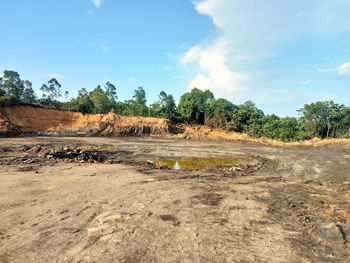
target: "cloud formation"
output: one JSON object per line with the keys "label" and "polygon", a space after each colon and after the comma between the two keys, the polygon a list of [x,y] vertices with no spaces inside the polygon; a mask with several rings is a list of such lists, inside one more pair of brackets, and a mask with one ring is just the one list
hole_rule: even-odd
{"label": "cloud formation", "polygon": [[346,62],[348,63],[345,63],[338,67],[338,73],[341,75],[345,75],[350,74],[350,62]]}
{"label": "cloud formation", "polygon": [[196,76],[189,85],[188,89],[197,88],[202,90],[209,89],[214,92],[218,96],[224,96],[227,92],[231,93],[237,91],[244,90],[245,88],[243,82],[249,79],[249,77],[242,73],[232,71],[227,63],[227,56],[230,54],[231,50],[230,46],[222,39],[219,40],[208,47],[196,46],[189,50],[181,59],[182,64],[198,63],[200,72]]}
{"label": "cloud formation", "polygon": [[102,4],[102,0],[91,0],[91,1],[98,9]]}
{"label": "cloud formation", "polygon": [[[217,38],[208,44],[199,44],[191,48],[182,56],[181,61],[183,65],[193,64],[197,66],[198,72],[189,85],[189,88],[196,87],[202,89],[210,89],[217,95],[229,97],[246,88],[248,81],[254,78],[254,61],[267,59],[278,56],[278,52],[282,46],[295,39],[306,36],[325,36],[338,34],[350,29],[350,19],[348,19],[348,10],[350,10],[350,2],[346,0],[336,0],[332,1],[326,0],[264,0],[203,0],[194,2],[195,8],[199,14],[209,16],[219,31]],[[249,62],[250,68],[242,73],[241,63]],[[339,69],[343,74],[348,72],[347,65]]]}

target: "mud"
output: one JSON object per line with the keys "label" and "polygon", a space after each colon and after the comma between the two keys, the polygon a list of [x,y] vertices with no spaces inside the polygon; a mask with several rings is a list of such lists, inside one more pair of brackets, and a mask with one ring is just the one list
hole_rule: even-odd
{"label": "mud", "polygon": [[[349,236],[350,232],[350,150],[313,147],[285,147],[269,146],[252,142],[173,140],[145,138],[84,138],[25,137],[21,138],[5,138],[0,140],[0,262],[350,262]],[[187,157],[216,158],[222,156],[232,156],[236,158],[255,158],[256,162],[202,170],[176,170],[157,167],[147,161],[163,158],[180,160]]]}

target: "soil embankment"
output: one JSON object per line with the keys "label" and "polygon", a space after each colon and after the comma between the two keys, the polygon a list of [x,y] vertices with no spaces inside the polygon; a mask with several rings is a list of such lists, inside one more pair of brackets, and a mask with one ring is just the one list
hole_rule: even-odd
{"label": "soil embankment", "polygon": [[50,109],[28,105],[17,105],[13,106],[0,106],[0,132],[4,135],[10,135],[34,133],[58,135],[85,136],[95,136],[99,135],[110,136],[135,136],[155,134],[160,134],[168,132],[169,124],[168,120],[158,118],[136,117],[127,117],[112,113],[104,114],[84,114],[77,112]]}
{"label": "soil embankment", "polygon": [[243,141],[278,146],[323,146],[337,148],[350,149],[350,139],[333,139],[323,140],[316,138],[310,140],[298,142],[291,142],[287,143],[265,138],[253,138],[246,134],[242,133],[232,132],[220,129],[213,129],[206,126],[178,124],[177,125],[171,124],[169,120],[160,118],[144,117],[136,117],[124,116],[113,113],[103,114],[85,114],[63,110],[56,110],[33,105],[0,105],[0,135],[7,136],[32,134],[43,135],[78,136],[145,136],[154,135],[161,136],[165,138],[186,139],[205,139],[214,140]]}

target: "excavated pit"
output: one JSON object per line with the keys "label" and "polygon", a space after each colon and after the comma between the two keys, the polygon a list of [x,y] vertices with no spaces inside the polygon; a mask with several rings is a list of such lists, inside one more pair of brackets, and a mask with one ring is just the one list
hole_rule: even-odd
{"label": "excavated pit", "polygon": [[202,126],[182,125],[171,125],[166,119],[127,117],[111,113],[86,115],[80,113],[48,109],[29,105],[1,105],[0,110],[0,133],[8,138],[0,138],[0,262],[158,262],[162,261],[175,262],[349,262],[350,201],[350,145],[349,140],[317,140],[287,144],[264,139],[253,139],[246,135],[217,130]]}
{"label": "excavated pit", "polygon": [[[276,147],[237,141],[233,142],[190,140],[174,140],[154,138],[76,137],[20,137],[0,139],[0,262],[65,262],[158,262],[166,258],[168,262],[193,262],[197,260],[210,262],[350,262],[349,239],[349,175],[350,167],[348,150],[313,147]],[[175,170],[173,166],[176,161],[180,163],[188,161],[192,169]],[[168,167],[157,166],[146,160],[161,160],[169,162]],[[192,166],[203,162],[201,167]]]}

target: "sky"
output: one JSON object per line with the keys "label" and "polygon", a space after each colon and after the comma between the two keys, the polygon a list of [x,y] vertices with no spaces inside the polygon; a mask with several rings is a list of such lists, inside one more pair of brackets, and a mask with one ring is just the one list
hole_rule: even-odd
{"label": "sky", "polygon": [[20,73],[21,78],[32,81],[34,89],[39,92],[40,86],[54,76],[72,96],[76,96],[79,89],[84,88],[90,90],[109,81],[116,85],[119,100],[123,101],[132,97],[134,89],[141,86],[146,90],[148,103],[154,102],[162,90],[173,95],[178,102],[182,94],[195,87],[203,90],[210,89],[217,98],[223,97],[238,105],[250,99],[268,114],[274,113],[280,116],[297,116],[297,110],[307,103],[329,100],[350,105],[350,0],[212,0],[74,0],[0,0],[0,70],[14,70]]}

